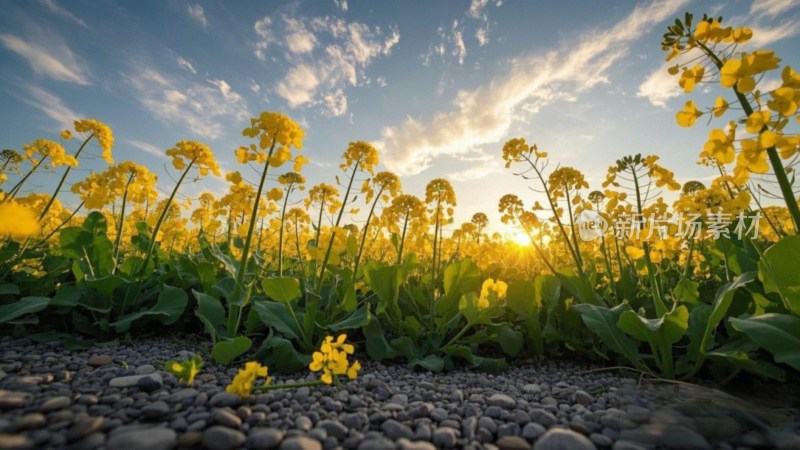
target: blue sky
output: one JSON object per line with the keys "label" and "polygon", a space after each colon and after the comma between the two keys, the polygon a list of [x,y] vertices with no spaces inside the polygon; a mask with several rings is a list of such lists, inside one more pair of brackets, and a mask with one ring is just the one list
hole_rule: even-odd
{"label": "blue sky", "polygon": [[[112,126],[116,137],[115,160],[136,160],[160,174],[161,189],[172,187],[163,151],[183,139],[201,140],[212,147],[225,170],[242,170],[244,177],[254,178],[252,172],[236,164],[233,149],[248,142],[239,134],[249,118],[263,111],[282,111],[302,124],[307,132],[303,153],[313,162],[303,170],[310,183],[333,182],[341,154],[352,140],[372,141],[380,150],[382,167],[400,174],[406,192],[423,196],[425,184],[436,176],[451,179],[458,198],[456,225],[482,210],[497,225],[497,202],[504,193],[515,192],[532,204],[536,194],[502,165],[501,150],[505,140],[520,136],[548,151],[554,164],[574,166],[585,173],[593,189],[599,188],[607,167],[619,157],[634,153],[657,153],[680,181],[710,179],[714,174],[694,163],[710,129],[703,123],[688,131],[675,125],[674,114],[688,99],[667,74],[660,40],[667,24],[686,11],[722,15],[730,24],[751,26],[756,37],[750,48],[770,48],[795,68],[800,64],[800,3],[795,0],[711,1],[672,0],[661,2],[563,0],[559,1],[494,0],[389,2],[352,0],[199,2],[178,0],[137,2],[34,0],[4,3],[0,24],[0,119],[4,148],[18,148],[38,137],[53,138],[75,118],[94,117]],[[204,189],[219,193],[227,188],[223,179],[210,179],[182,191],[191,197]],[[714,89],[693,93],[699,104],[713,104]],[[103,168],[98,161],[87,161],[77,173]]]}

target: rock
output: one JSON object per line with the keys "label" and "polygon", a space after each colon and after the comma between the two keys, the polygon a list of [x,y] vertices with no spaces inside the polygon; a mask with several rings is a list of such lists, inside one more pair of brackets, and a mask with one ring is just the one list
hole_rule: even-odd
{"label": "rock", "polygon": [[244,434],[240,431],[217,425],[209,428],[203,433],[202,442],[203,446],[212,450],[229,450],[243,446],[247,440]]}
{"label": "rock", "polygon": [[703,450],[712,448],[703,436],[691,429],[682,425],[672,425],[667,428],[659,439],[658,444],[672,449],[681,450]]}
{"label": "rock", "polygon": [[106,365],[112,363],[112,357],[107,354],[102,354],[98,355],[93,355],[87,359],[87,365],[94,367],[98,367]]}
{"label": "rock", "polygon": [[653,448],[653,447],[646,445],[633,441],[623,439],[615,442],[612,447],[612,450],[649,450]]}
{"label": "rock", "polygon": [[338,440],[341,441],[348,435],[348,430],[346,426],[339,422],[332,420],[322,420],[317,423],[316,427],[326,430],[328,436],[332,436]]}
{"label": "rock", "polygon": [[312,428],[313,424],[313,423],[310,418],[309,418],[305,416],[300,416],[295,419],[295,426],[299,429],[303,431],[308,431]]}
{"label": "rock", "polygon": [[652,414],[650,410],[647,408],[635,405],[631,405],[626,408],[626,412],[625,416],[629,419],[639,423],[647,422],[650,418]]}
{"label": "rock", "polygon": [[212,411],[210,416],[212,420],[220,425],[230,428],[237,429],[242,425],[242,419],[235,414],[232,410],[220,408],[217,408]]}
{"label": "rock", "polygon": [[136,385],[141,391],[149,393],[153,392],[159,389],[163,386],[163,381],[160,374],[156,380],[154,374],[145,375],[137,381]]}
{"label": "rock", "polygon": [[543,409],[537,408],[529,411],[531,421],[542,425],[547,428],[558,423],[558,419],[551,413]]}
{"label": "rock", "polygon": [[435,446],[429,442],[423,441],[412,441],[403,438],[398,440],[397,444],[400,450],[436,450]]}
{"label": "rock", "polygon": [[610,447],[613,445],[614,441],[609,437],[599,433],[592,433],[589,437],[592,442],[596,445],[600,447]]}
{"label": "rock", "polygon": [[0,408],[5,410],[9,409],[13,409],[22,407],[26,405],[30,399],[30,395],[26,393],[22,392],[18,392],[5,390],[0,390]]}
{"label": "rock", "polygon": [[453,428],[445,427],[441,427],[434,430],[432,436],[432,440],[433,444],[440,448],[450,448],[454,447],[457,443],[458,439],[456,432]]}
{"label": "rock", "polygon": [[445,409],[436,407],[438,408],[433,408],[429,414],[432,419],[437,422],[439,422],[446,419],[448,415],[447,411]]}
{"label": "rock", "polygon": [[274,428],[257,428],[250,431],[247,440],[247,448],[255,450],[265,450],[277,448],[283,439],[285,434],[282,430]]}
{"label": "rock", "polygon": [[49,412],[61,409],[68,407],[71,403],[70,397],[65,396],[57,396],[49,399],[40,405],[39,410],[41,412]]}
{"label": "rock", "polygon": [[347,427],[354,430],[359,431],[363,429],[369,425],[369,418],[363,413],[350,413],[341,416],[341,422]]}
{"label": "rock", "polygon": [[554,428],[549,430],[537,440],[533,448],[535,450],[596,450],[596,446],[586,437],[574,431],[560,428]]}
{"label": "rock", "polygon": [[242,398],[237,395],[225,392],[221,392],[214,395],[209,401],[209,405],[213,407],[238,407],[242,402]]}
{"label": "rock", "polygon": [[392,450],[396,448],[396,445],[392,441],[382,437],[378,437],[380,438],[366,440],[362,441],[358,446],[358,450]]}
{"label": "rock", "polygon": [[40,428],[45,425],[46,419],[44,415],[40,413],[29,413],[14,419],[11,425],[12,431],[19,431],[29,429]]}
{"label": "rock", "polygon": [[526,424],[523,428],[521,432],[522,437],[532,441],[537,439],[541,436],[546,432],[546,428],[540,424],[535,422],[531,422]]}
{"label": "rock", "polygon": [[304,436],[295,436],[283,440],[280,446],[280,450],[322,450],[322,446],[320,442]]}
{"label": "rock", "polygon": [[93,450],[101,447],[105,444],[106,440],[106,435],[101,432],[95,432],[82,438],[71,444],[68,448],[70,450]]}
{"label": "rock", "polygon": [[518,436],[503,436],[497,441],[496,445],[502,450],[529,450],[531,447],[529,443],[524,439]]}
{"label": "rock", "polygon": [[800,435],[787,431],[780,431],[769,433],[768,438],[770,442],[775,448],[783,450],[795,449],[800,448]]}
{"label": "rock", "polygon": [[396,421],[396,420],[391,419],[384,422],[381,427],[382,430],[389,439],[393,440],[397,440],[401,438],[412,439],[414,436],[414,432],[408,426]]}
{"label": "rock", "polygon": [[425,402],[427,403],[421,403],[417,405],[412,407],[409,411],[409,415],[413,418],[419,418],[428,417],[434,408],[433,404]]}
{"label": "rock", "polygon": [[155,373],[156,369],[153,365],[149,364],[143,364],[145,365],[138,366],[135,371],[136,376],[137,375],[143,375]]}
{"label": "rock", "polygon": [[541,387],[537,384],[527,384],[523,386],[523,392],[530,394],[534,394],[542,392],[541,391]]}
{"label": "rock", "polygon": [[178,437],[178,447],[183,448],[193,448],[199,446],[202,440],[203,433],[198,431],[189,431],[182,434]]}
{"label": "rock", "polygon": [[171,396],[169,397],[169,401],[175,403],[186,403],[191,404],[194,400],[198,393],[197,389],[189,388],[184,388],[172,392]]}
{"label": "rock", "polygon": [[514,409],[516,406],[516,401],[508,395],[504,394],[494,394],[488,398],[488,404],[492,406],[496,406],[505,409]]}
{"label": "rock", "polygon": [[144,378],[151,378],[162,386],[163,380],[159,373],[153,373],[155,374],[139,375],[133,375],[118,377],[114,378],[109,381],[109,386],[114,387],[121,388],[138,386],[139,381]]}
{"label": "rock", "polygon": [[26,436],[21,434],[12,434],[0,433],[0,449],[5,450],[26,450],[34,448],[34,442]]}
{"label": "rock", "polygon": [[115,433],[108,439],[106,447],[110,449],[143,450],[168,450],[174,448],[177,442],[177,435],[175,431],[167,428],[139,428]]}
{"label": "rock", "polygon": [[574,394],[574,399],[576,403],[586,405],[592,404],[594,401],[594,397],[586,392],[582,390],[577,390]]}
{"label": "rock", "polygon": [[148,404],[141,408],[141,415],[143,419],[148,420],[156,420],[161,418],[167,415],[170,411],[169,406],[163,401],[158,401]]}
{"label": "rock", "polygon": [[408,396],[405,394],[399,393],[392,396],[390,402],[393,403],[400,405],[404,407],[408,406]]}
{"label": "rock", "polygon": [[[79,439],[97,432],[101,430],[106,420],[104,417],[89,417],[75,421],[67,433],[66,438],[71,441]],[[105,441],[105,436],[103,436],[103,441]]]}

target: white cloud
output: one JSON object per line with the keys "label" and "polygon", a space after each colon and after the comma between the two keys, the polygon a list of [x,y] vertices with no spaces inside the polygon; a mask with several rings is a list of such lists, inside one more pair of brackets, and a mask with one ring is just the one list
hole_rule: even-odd
{"label": "white cloud", "polygon": [[141,104],[162,120],[183,125],[201,138],[216,139],[222,135],[223,129],[222,120],[234,120],[240,122],[250,117],[247,106],[242,97],[223,80],[210,79],[203,83],[168,77],[153,68],[145,68],[135,73],[125,75],[126,80],[135,90]]}
{"label": "white cloud", "polygon": [[484,46],[489,42],[489,38],[488,31],[489,33],[488,23],[487,23],[477,29],[475,33],[475,37],[479,44],[479,46]]}
{"label": "white cloud", "polygon": [[67,45],[62,42],[58,36],[52,36],[50,42],[40,44],[24,40],[16,36],[5,34],[1,34],[0,41],[5,47],[26,59],[35,73],[57,80],[83,85],[90,85],[88,74]]}
{"label": "white cloud", "polygon": [[37,86],[30,85],[25,88],[28,94],[21,97],[23,101],[40,110],[53,120],[56,121],[61,129],[71,129],[75,120],[79,119],[83,116],[71,109],[57,96]]}
{"label": "white cloud", "polygon": [[58,4],[57,4],[55,0],[41,0],[41,3],[52,13],[70,20],[84,28],[88,28],[87,24],[83,20],[76,16],[65,8]]}
{"label": "white cloud", "polygon": [[207,21],[205,16],[203,7],[198,4],[193,5],[187,5],[187,11],[190,17],[199,25],[204,28],[208,27],[207,26]]}
{"label": "white cloud", "polygon": [[496,143],[507,136],[518,109],[527,102],[537,100],[546,104],[564,97],[564,92],[574,96],[601,83],[608,83],[607,72],[616,62],[628,54],[630,43],[657,24],[671,17],[682,9],[688,1],[656,2],[643,6],[639,5],[625,18],[608,30],[591,30],[562,48],[545,54],[519,58],[508,65],[514,70],[508,75],[495,78],[488,84],[471,91],[460,91],[456,97],[451,111],[436,113],[431,120],[423,121],[409,117],[402,125],[383,128],[381,139],[375,142],[387,167],[401,175],[408,175],[418,173],[430,167],[434,159],[442,156],[467,154],[480,145]]}
{"label": "white cloud", "polygon": [[166,155],[166,149],[161,149],[156,146],[143,141],[129,139],[127,142],[134,147],[148,154],[161,158],[168,159]]}
{"label": "white cloud", "polygon": [[197,73],[196,69],[193,66],[190,62],[181,56],[177,56],[177,62],[178,66],[196,75]]}
{"label": "white cloud", "polygon": [[[331,17],[295,18],[283,17],[280,22],[274,22],[268,16],[255,23],[254,28],[259,38],[255,45],[255,55],[261,60],[266,60],[266,50],[272,46],[285,51],[276,55],[283,57],[289,68],[275,87],[275,92],[287,101],[291,108],[320,105],[327,114],[338,116],[346,114],[348,104],[345,89],[370,82],[365,72],[376,58],[390,54],[399,41],[399,31],[395,28],[384,30],[364,24]],[[274,36],[287,36],[281,41]],[[319,42],[327,42],[323,47]]]}
{"label": "white cloud", "polygon": [[447,174],[446,177],[453,181],[458,182],[474,181],[488,177],[490,175],[503,172],[503,166],[498,162],[492,161],[490,162],[482,163],[464,170]]}
{"label": "white cloud", "polygon": [[466,56],[467,52],[466,46],[463,39],[463,29],[459,29],[459,23],[456,19],[453,23],[452,30],[454,48],[453,49],[453,55],[458,58],[459,64],[463,64]]}
{"label": "white cloud", "polygon": [[[732,17],[728,22],[734,25],[748,25],[753,31],[753,38],[745,45],[749,48],[762,48],[774,42],[800,34],[800,22],[797,17],[791,17],[777,24],[772,19],[787,12],[799,4],[794,0],[757,0],[752,4],[749,12],[746,16]],[[646,98],[653,106],[665,107],[668,100],[680,96],[682,92],[678,85],[676,77],[668,74],[667,69],[677,64],[683,64],[697,57],[695,53],[683,54],[671,61],[663,63],[646,78],[639,87],[637,97]],[[766,25],[765,21],[772,22]]]}
{"label": "white cloud", "polygon": [[333,0],[336,7],[345,12],[349,9],[347,0]]}
{"label": "white cloud", "polygon": [[472,0],[468,11],[468,15],[473,18],[480,18],[483,14],[484,10],[488,4],[488,0]]}
{"label": "white cloud", "polygon": [[253,93],[258,93],[261,91],[261,87],[258,83],[251,79],[249,87]]}

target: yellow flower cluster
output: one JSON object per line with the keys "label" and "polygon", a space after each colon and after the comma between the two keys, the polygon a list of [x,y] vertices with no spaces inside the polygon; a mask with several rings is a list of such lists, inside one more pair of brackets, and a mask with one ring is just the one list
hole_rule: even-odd
{"label": "yellow flower cluster", "polygon": [[359,167],[371,173],[372,174],[379,161],[378,151],[369,143],[362,141],[349,142],[350,143],[343,155],[344,162],[340,164],[340,168],[345,171],[356,164],[359,164]]}
{"label": "yellow flower cluster", "polygon": [[81,181],[73,184],[71,191],[80,196],[88,209],[100,209],[113,203],[124,195],[127,189],[127,197],[125,201],[136,204],[141,204],[147,202],[154,203],[159,194],[156,187],[157,177],[145,167],[130,161],[126,161],[103,172],[91,174]]}
{"label": "yellow flower cluster", "polygon": [[74,156],[68,155],[65,149],[61,144],[51,140],[43,139],[37,139],[31,144],[22,146],[28,158],[35,164],[38,163],[34,155],[38,155],[42,158],[50,157],[50,164],[54,167],[64,166],[77,167],[78,163]]}
{"label": "yellow flower cluster", "polygon": [[539,151],[537,145],[528,146],[524,138],[513,138],[505,143],[502,150],[503,154],[503,158],[506,162],[505,167],[508,169],[513,162],[519,162],[529,158],[532,153],[536,159],[545,158],[548,156],[547,152]]}
{"label": "yellow flower cluster", "polygon": [[226,392],[237,395],[243,398],[249,396],[253,389],[256,378],[265,378],[264,385],[269,385],[271,382],[271,377],[268,376],[268,368],[260,365],[258,362],[251,361],[246,363],[245,367],[239,370],[238,374],[234,378],[230,384],[226,388]]}
{"label": "yellow flower cluster", "polygon": [[194,356],[181,362],[175,361],[168,361],[165,365],[165,370],[174,375],[182,382],[188,385],[193,384],[194,379],[201,369],[203,365],[202,357],[195,355]]}
{"label": "yellow flower cluster", "polygon": [[[565,196],[567,191],[574,193],[581,188],[588,188],[589,184],[585,180],[584,175],[578,170],[572,167],[564,166],[555,170],[550,174],[548,182],[549,182],[551,193],[555,199]],[[580,197],[573,197],[573,199]]]}
{"label": "yellow flower cluster", "polygon": [[37,217],[34,211],[19,204],[13,201],[11,201],[0,204],[0,236],[5,237],[9,236],[15,239],[22,239],[36,234],[40,229]]}
{"label": "yellow flower cluster", "polygon": [[778,69],[781,59],[775,56],[773,51],[763,50],[759,50],[749,54],[743,52],[740,58],[732,58],[726,61],[720,70],[720,84],[724,87],[729,88],[734,87],[739,93],[747,93],[752,91],[756,85],[755,76],[760,74],[769,70]]}
{"label": "yellow flower cluster", "polygon": [[750,40],[753,34],[751,29],[747,27],[736,28],[728,27],[722,28],[721,23],[717,20],[710,20],[706,21],[701,21],[698,23],[694,33],[694,39],[700,42],[727,43],[732,43],[741,44]]}
{"label": "yellow flower cluster", "polygon": [[320,204],[322,208],[327,208],[328,212],[332,214],[336,212],[341,205],[341,203],[338,199],[339,192],[337,188],[327,183],[321,183],[312,187],[309,191],[308,197],[304,200],[306,208],[310,208],[311,204]]}
{"label": "yellow flower cluster", "polygon": [[381,194],[383,201],[387,201],[391,198],[395,197],[400,193],[401,187],[400,179],[394,173],[386,171],[380,172],[371,179],[365,180],[362,186],[362,192],[366,194],[366,202],[369,203],[376,194],[375,189],[386,194]]}
{"label": "yellow flower cluster", "polygon": [[314,352],[312,356],[312,361],[309,366],[309,369],[314,372],[322,372],[320,379],[324,384],[332,384],[335,378],[340,375],[347,375],[349,379],[355,379],[361,367],[359,360],[349,364],[348,355],[353,354],[354,348],[352,344],[346,343],[346,334],[340,334],[335,342],[332,336],[327,336],[321,345],[319,352]]}
{"label": "yellow flower cluster", "polygon": [[[96,139],[102,151],[102,157],[109,165],[114,163],[111,152],[114,144],[114,137],[111,128],[99,121],[94,119],[83,119],[74,122],[75,131],[82,133],[88,133]],[[71,133],[68,138],[62,132],[62,138],[67,139],[71,138]]]}
{"label": "yellow flower cluster", "polygon": [[477,304],[480,309],[488,309],[491,305],[490,300],[493,299],[496,301],[506,299],[508,284],[500,280],[494,280],[489,278],[484,281],[482,285],[479,299]]}
{"label": "yellow flower cluster", "polygon": [[[237,159],[240,163],[246,163],[250,161],[256,161],[259,165],[268,162],[271,167],[279,167],[286,162],[292,160],[291,147],[302,150],[302,142],[305,132],[297,123],[282,113],[270,112],[264,112],[257,118],[251,118],[251,126],[243,130],[242,134],[247,137],[259,139],[258,145],[252,144],[248,147],[241,147],[235,151]],[[308,162],[307,158],[299,156],[295,159],[295,171],[301,170],[303,164]]]}
{"label": "yellow flower cluster", "polygon": [[187,162],[197,166],[201,175],[206,175],[210,172],[217,176],[220,176],[220,168],[210,148],[204,144],[196,141],[190,141],[182,140],[177,143],[176,146],[166,151],[167,156],[171,156],[173,165],[178,170],[184,170],[187,166]]}

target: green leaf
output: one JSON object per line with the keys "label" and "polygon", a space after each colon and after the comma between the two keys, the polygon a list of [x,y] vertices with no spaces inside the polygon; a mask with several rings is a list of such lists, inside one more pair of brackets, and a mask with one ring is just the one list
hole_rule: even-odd
{"label": "green leaf", "polygon": [[156,319],[164,325],[169,325],[177,321],[183,313],[188,302],[188,297],[185,292],[181,289],[167,285],[164,285],[159,294],[157,303],[151,308],[122,316],[117,322],[111,324],[117,332],[124,332],[128,331],[133,322],[147,316],[160,316]]}
{"label": "green leaf", "polygon": [[252,303],[262,322],[267,326],[272,328],[281,335],[296,340],[302,340],[303,333],[289,311],[290,305],[282,303],[268,301],[262,297],[254,297]]}
{"label": "green leaf", "polygon": [[329,325],[328,327],[331,331],[338,332],[344,330],[361,328],[367,325],[370,318],[368,308],[365,306],[358,309],[341,321],[337,323]]}
{"label": "green leaf", "polygon": [[50,303],[50,307],[64,307],[71,308],[78,305],[83,293],[81,287],[73,285],[61,285],[56,291],[55,295]]}
{"label": "green leaf", "polygon": [[219,300],[206,294],[193,290],[193,294],[197,301],[197,306],[195,314],[203,324],[206,332],[211,336],[213,341],[217,342],[219,336],[225,334],[226,318],[226,313],[224,308]]}
{"label": "green leaf", "polygon": [[375,293],[379,300],[376,313],[380,314],[384,312],[387,312],[397,319],[402,315],[398,305],[399,291],[406,278],[406,272],[403,266],[397,265],[388,266],[368,264],[365,268],[364,273],[365,279],[371,290]]}
{"label": "green leaf", "polygon": [[368,312],[369,319],[367,324],[362,328],[366,339],[366,347],[367,353],[372,360],[380,361],[396,357],[397,353],[387,340],[385,336],[380,322],[377,317]]}
{"label": "green leaf", "polygon": [[787,310],[796,316],[800,316],[800,270],[797,270],[797,264],[800,259],[800,234],[785,237],[765,251],[763,257],[759,260],[758,269],[758,275],[763,284],[766,291],[779,294]]}
{"label": "green leaf", "polygon": [[480,270],[476,264],[470,259],[463,259],[460,261],[454,262],[446,266],[444,272],[444,285],[445,295],[450,296],[463,294],[470,291],[479,290],[481,281],[480,274]]}
{"label": "green leaf", "polygon": [[764,378],[774,379],[781,382],[785,381],[785,372],[777,366],[766,361],[757,361],[750,358],[749,354],[757,350],[758,346],[746,337],[740,335],[740,339],[731,340],[727,342],[719,348],[707,353],[709,359],[725,363],[743,370],[747,372],[759,375]]}
{"label": "green leaf", "polygon": [[491,322],[485,311],[479,308],[478,303],[479,298],[475,292],[469,292],[463,295],[459,301],[458,310],[463,314],[469,325],[484,324]]}
{"label": "green leaf", "polygon": [[686,278],[682,278],[676,285],[672,292],[672,294],[676,301],[692,305],[697,305],[699,302],[699,282]]}
{"label": "green leaf", "polygon": [[522,333],[513,329],[507,324],[503,324],[497,327],[498,338],[498,342],[504,352],[510,356],[517,356],[522,349],[523,341],[523,337]]}
{"label": "green leaf", "polygon": [[541,297],[536,295],[536,287],[534,283],[529,281],[516,281],[509,284],[507,291],[506,301],[507,307],[519,316],[525,318],[538,317],[541,301]]}
{"label": "green leaf", "polygon": [[85,280],[86,284],[102,293],[103,296],[107,299],[112,299],[114,290],[127,282],[124,278],[113,275],[100,278],[95,278],[93,279],[89,278]]}
{"label": "green leaf", "polygon": [[800,370],[800,318],[785,314],[777,314],[772,313],[746,319],[731,318],[730,321],[734,328],[744,333],[757,344],[772,354],[776,362],[787,364],[796,370]]}
{"label": "green leaf", "polygon": [[576,299],[577,303],[585,303],[599,305],[605,304],[594,291],[592,282],[587,278],[576,275],[571,269],[562,269],[557,271],[557,275],[565,289]]}
{"label": "green leaf", "polygon": [[267,278],[262,281],[262,286],[266,295],[273,300],[284,303],[288,303],[300,298],[302,294],[299,281],[297,278],[289,277],[276,277],[274,278]]}
{"label": "green leaf", "polygon": [[278,336],[271,336],[265,339],[256,355],[256,359],[263,361],[264,364],[277,371],[285,373],[296,373],[303,369],[310,363],[311,359],[309,356],[298,352],[289,340]]}
{"label": "green leaf", "polygon": [[44,310],[52,299],[45,297],[24,297],[14,303],[10,304],[0,305],[0,324],[8,322],[23,316]]}
{"label": "green leaf", "polygon": [[630,311],[630,307],[626,304],[622,304],[610,309],[605,307],[587,304],[573,305],[572,309],[580,313],[584,323],[589,330],[598,335],[608,348],[621,355],[635,367],[640,369],[644,367],[640,354],[635,343],[626,336],[617,325],[623,312]]}
{"label": "green leaf", "polygon": [[0,295],[20,295],[20,290],[18,285],[7,283],[3,283],[1,284],[0,285]]}
{"label": "green leaf", "polygon": [[409,362],[409,367],[421,367],[432,372],[441,372],[444,367],[444,360],[440,357],[436,355],[430,354],[421,359],[416,359]]}
{"label": "green leaf", "polygon": [[225,365],[227,365],[250,349],[252,345],[252,340],[245,336],[237,336],[235,338],[218,342],[213,345],[211,353],[213,359],[218,363]]}
{"label": "green leaf", "polygon": [[[713,334],[717,326],[725,317],[731,305],[736,290],[748,284],[754,280],[756,274],[753,272],[748,272],[739,276],[731,282],[720,287],[717,291],[713,305],[713,309],[706,324],[700,343],[699,350],[700,355],[704,355],[713,345]],[[702,362],[702,358],[699,358],[698,364]]]}
{"label": "green leaf", "polygon": [[543,306],[548,310],[558,305],[559,300],[561,293],[561,282],[560,278],[553,275],[541,275],[536,277],[534,281],[535,291],[535,299],[536,303]]}

